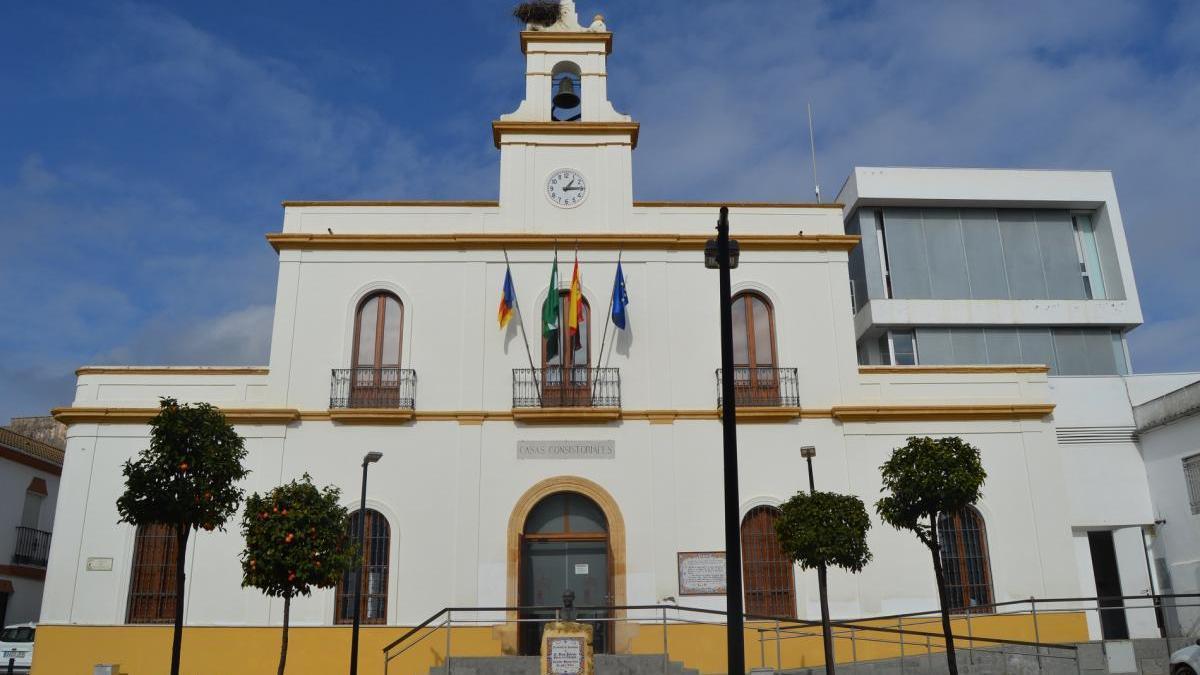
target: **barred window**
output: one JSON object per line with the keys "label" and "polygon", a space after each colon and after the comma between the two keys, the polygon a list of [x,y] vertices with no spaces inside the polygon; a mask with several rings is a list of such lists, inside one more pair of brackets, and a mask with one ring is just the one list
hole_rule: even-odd
{"label": "barred window", "polygon": [[775,529],[775,523],[779,516],[779,510],[765,505],[752,509],[744,518],[741,528],[745,606],[745,613],[757,615],[796,618],[796,607],[793,563],[783,551]]}
{"label": "barred window", "polygon": [[941,549],[941,560],[945,577],[948,609],[969,612],[991,612],[993,600],[989,558],[983,517],[972,506],[952,514],[941,514],[938,519],[938,536]]}
{"label": "barred window", "polygon": [[131,624],[170,623],[174,621],[176,606],[175,584],[178,543],[173,526],[162,524],[151,524],[138,527],[135,542],[126,622]]}
{"label": "barred window", "polygon": [[1191,511],[1192,515],[1200,514],[1200,454],[1187,457],[1182,460]]}
{"label": "barred window", "polygon": [[[351,570],[344,576],[338,587],[335,604],[335,623],[348,624],[353,622],[355,584],[361,580],[362,588],[360,616],[360,622],[366,624],[385,624],[387,617],[388,579],[389,567],[390,529],[385,517],[377,511],[367,509],[365,513],[365,543],[360,570]],[[363,511],[357,511],[351,514],[348,525],[348,532],[353,541],[358,542],[364,524]]]}

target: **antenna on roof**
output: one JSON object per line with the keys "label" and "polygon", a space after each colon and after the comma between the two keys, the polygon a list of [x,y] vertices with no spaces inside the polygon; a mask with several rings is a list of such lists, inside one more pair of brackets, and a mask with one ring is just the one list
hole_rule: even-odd
{"label": "antenna on roof", "polygon": [[821,204],[821,194],[818,179],[813,126],[813,119],[811,101],[807,105],[809,134],[810,138],[810,149],[812,161],[812,170],[816,203]]}

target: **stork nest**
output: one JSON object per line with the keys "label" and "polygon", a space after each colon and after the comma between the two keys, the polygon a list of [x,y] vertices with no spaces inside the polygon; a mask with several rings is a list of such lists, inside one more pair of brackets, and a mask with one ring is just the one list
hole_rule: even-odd
{"label": "stork nest", "polygon": [[558,0],[530,0],[516,6],[513,11],[513,16],[523,23],[543,27],[551,26],[560,20],[562,10]]}

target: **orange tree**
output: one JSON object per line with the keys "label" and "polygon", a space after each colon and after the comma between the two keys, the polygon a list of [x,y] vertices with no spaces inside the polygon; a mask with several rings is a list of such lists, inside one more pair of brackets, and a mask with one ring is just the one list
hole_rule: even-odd
{"label": "orange tree", "polygon": [[929,437],[909,437],[905,446],[895,449],[889,459],[881,467],[883,492],[889,493],[876,502],[876,510],[884,521],[896,528],[911,530],[931,552],[939,600],[949,674],[957,675],[958,671],[950,622],[940,544],[937,531],[938,514],[952,514],[965,508],[979,499],[986,476],[978,449],[958,437],[934,439]]}
{"label": "orange tree", "polygon": [[253,494],[247,499],[242,525],[245,548],[242,553],[243,585],[258,588],[267,595],[284,598],[282,634],[278,673],[283,675],[286,662],[291,599],[297,595],[309,596],[312,588],[336,587],[344,574],[357,560],[356,547],[346,535],[348,511],[339,505],[340,490],[332,485],[320,490],[312,484],[310,476],[306,472],[301,479],[278,487],[263,495]]}
{"label": "orange tree", "polygon": [[161,524],[171,529],[176,539],[175,582],[175,613],[170,674],[179,674],[184,603],[186,547],[191,530],[198,528],[223,530],[227,519],[236,512],[244,493],[235,485],[249,473],[241,464],[246,455],[243,441],[218,409],[206,403],[182,405],[170,397],[160,400],[160,411],[151,421],[150,447],[141,451],[136,460],[127,460],[123,468],[126,484],[125,492],[116,500],[120,521],[139,526]]}
{"label": "orange tree", "polygon": [[775,525],[782,550],[805,569],[817,569],[818,576],[826,673],[835,673],[835,667],[827,588],[827,566],[837,566],[852,572],[859,572],[873,558],[865,538],[872,524],[864,503],[856,496],[828,492],[799,492],[781,506],[781,514]]}

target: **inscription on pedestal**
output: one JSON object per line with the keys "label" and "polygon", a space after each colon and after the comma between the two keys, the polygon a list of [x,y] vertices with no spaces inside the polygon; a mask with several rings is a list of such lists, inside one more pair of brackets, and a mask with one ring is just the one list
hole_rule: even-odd
{"label": "inscription on pedestal", "polygon": [[548,639],[547,660],[547,674],[552,675],[584,675],[584,665],[585,639],[581,637],[552,637]]}

